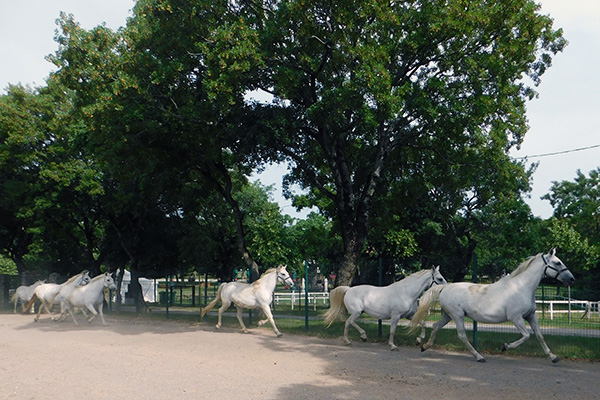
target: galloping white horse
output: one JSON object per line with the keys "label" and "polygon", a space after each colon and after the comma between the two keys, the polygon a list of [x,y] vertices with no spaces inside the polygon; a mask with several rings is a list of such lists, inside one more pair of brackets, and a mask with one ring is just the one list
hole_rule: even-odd
{"label": "galloping white horse", "polygon": [[515,271],[492,284],[456,283],[431,288],[422,296],[419,307],[411,322],[411,330],[416,330],[423,321],[432,305],[439,300],[442,308],[442,318],[433,325],[433,329],[428,342],[421,347],[422,352],[432,346],[438,331],[452,319],[455,324],[459,337],[478,362],[486,361],[469,342],[464,328],[464,317],[467,316],[476,321],[487,323],[513,322],[521,334],[521,338],[509,344],[503,344],[502,351],[515,348],[530,338],[524,319],[528,322],[545,352],[555,364],[560,358],[551,353],[540,330],[536,314],[535,291],[543,277],[551,278],[570,286],[575,280],[572,274],[555,254],[555,248],[547,254],[539,254],[526,260]]}
{"label": "galloping white horse", "polygon": [[27,311],[26,310],[25,305],[31,300],[35,292],[35,288],[46,282],[39,280],[31,285],[27,286],[23,285],[18,287],[15,292],[11,298],[11,301],[14,302],[14,313],[16,313],[17,303],[22,303],[21,307],[23,312]]}
{"label": "galloping white horse", "polygon": [[78,325],[78,323],[74,316],[73,307],[77,307],[83,310],[86,308],[91,311],[92,315],[88,318],[88,322],[91,322],[95,316],[99,314],[103,325],[107,325],[104,319],[103,312],[104,289],[116,290],[116,286],[111,275],[108,272],[97,276],[90,281],[87,285],[74,288],[69,294],[62,299],[66,309],[60,316],[61,321],[66,315],[66,310],[68,310],[72,317],[75,324]]}
{"label": "galloping white horse", "polygon": [[238,282],[230,282],[222,284],[219,288],[215,299],[201,310],[201,318],[216,305],[219,300],[223,303],[218,311],[218,321],[216,327],[218,330],[221,326],[222,318],[222,313],[229,308],[233,301],[237,309],[237,318],[244,333],[249,333],[243,321],[242,316],[243,308],[250,309],[255,309],[260,308],[267,318],[258,323],[259,326],[267,322],[270,322],[277,336],[281,338],[282,334],[276,326],[270,309],[270,305],[273,299],[273,293],[278,280],[287,285],[293,286],[294,282],[287,271],[285,266],[277,266],[279,267],[269,269],[257,280],[250,284]]}
{"label": "galloping white horse", "polygon": [[41,303],[34,321],[38,321],[43,308],[45,308],[53,321],[55,319],[50,310],[53,304],[59,304],[55,302],[60,300],[59,295],[62,289],[69,290],[75,287],[87,284],[90,280],[89,271],[86,270],[72,277],[63,284],[46,283],[38,286],[35,289],[34,295],[28,304],[28,307],[32,305],[35,299],[39,299]]}
{"label": "galloping white horse", "polygon": [[[392,350],[399,350],[394,343],[394,338],[398,322],[402,318],[410,319],[417,310],[417,300],[423,291],[434,285],[443,285],[447,283],[437,268],[419,271],[399,281],[384,287],[379,287],[368,285],[361,285],[353,287],[345,286],[340,286],[332,290],[330,294],[330,309],[324,314],[324,321],[327,327],[342,316],[346,309],[350,314],[345,323],[343,341],[350,346],[351,342],[348,338],[349,325],[353,325],[360,333],[362,342],[367,340],[366,332],[355,322],[363,312],[379,319],[391,319],[390,328],[389,344]],[[425,336],[425,326],[423,322],[422,331],[416,342],[421,343]]]}

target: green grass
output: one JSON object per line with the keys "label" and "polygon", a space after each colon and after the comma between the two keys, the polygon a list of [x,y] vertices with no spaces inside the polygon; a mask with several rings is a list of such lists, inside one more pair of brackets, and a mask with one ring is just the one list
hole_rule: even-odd
{"label": "green grass", "polygon": [[[321,319],[310,319],[308,323],[309,329],[305,330],[305,311],[303,307],[292,310],[290,306],[280,304],[274,311],[276,323],[281,332],[289,334],[306,335],[328,339],[341,338],[344,326],[344,322],[336,322],[326,329]],[[600,338],[592,338],[576,336],[565,336],[545,335],[545,340],[553,353],[564,359],[583,360],[600,360]],[[503,344],[517,340],[521,336],[517,333],[501,332],[485,332],[479,331],[477,347],[478,351],[483,354],[500,354],[500,350]],[[434,348],[456,351],[466,351],[464,344],[457,338],[456,329],[443,329],[439,332]],[[387,343],[389,332],[389,325],[383,324],[382,337],[378,337],[378,327],[375,319],[363,314],[360,324],[367,332],[368,342],[375,343]],[[506,354],[539,357],[545,357],[540,345],[533,334],[529,340],[516,349],[509,350]],[[188,308],[170,307],[169,319],[177,321],[194,322],[199,322],[200,308]],[[590,323],[579,320],[572,319],[572,325],[565,324],[567,316],[562,316],[551,321],[547,319],[542,322],[542,326],[552,326],[585,329],[598,329],[598,323],[594,321]],[[407,335],[405,328],[399,326],[396,333],[395,342],[398,346],[414,346],[415,335]],[[249,329],[266,329],[271,330],[271,325],[267,324],[260,328],[256,327],[257,317],[255,312],[251,325],[248,323],[248,311],[244,311],[244,320]],[[223,325],[230,328],[239,329],[238,320],[233,316],[223,316]],[[319,305],[316,312],[310,305],[308,316],[320,318],[328,307]],[[140,318],[165,319],[165,314],[156,312],[149,314],[140,314]],[[361,340],[358,333],[352,326],[349,331],[349,339],[356,342]],[[216,315],[208,314],[203,323],[210,325],[216,324],[217,319]],[[429,318],[434,321],[439,319],[439,314],[433,313]],[[292,315],[299,318],[294,319],[281,317],[285,315]],[[469,340],[473,343],[472,332],[468,330]],[[156,306],[156,311],[165,309]],[[189,312],[181,313],[177,310],[185,310]],[[427,329],[427,339],[431,330]],[[235,309],[230,307],[229,313]],[[513,326],[510,322],[506,326]]]}

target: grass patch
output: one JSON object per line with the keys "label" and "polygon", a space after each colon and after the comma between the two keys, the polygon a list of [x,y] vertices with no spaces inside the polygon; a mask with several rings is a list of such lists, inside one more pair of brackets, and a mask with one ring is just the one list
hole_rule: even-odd
{"label": "grass patch", "polygon": [[[308,331],[305,327],[305,310],[296,308],[292,310],[280,305],[273,311],[276,324],[282,333],[311,336],[330,339],[337,339],[343,336],[344,322],[335,322],[326,329],[321,318],[327,307],[317,307],[316,312],[310,306],[309,313]],[[550,335],[546,334],[545,339],[552,352],[562,358],[576,360],[600,360],[600,338],[596,338],[576,336]],[[478,351],[483,354],[500,354],[502,345],[517,340],[521,335],[513,332],[487,332],[479,331],[477,347]],[[389,324],[383,324],[382,337],[378,336],[378,326],[375,319],[364,314],[358,324],[367,332],[367,341],[373,343],[387,343],[389,335]],[[455,328],[450,328],[439,331],[434,348],[456,351],[466,352],[464,345],[458,338]],[[528,340],[516,349],[508,350],[506,354],[539,357],[545,357],[537,338],[533,335]],[[170,307],[169,320],[195,323],[200,322],[200,308],[188,308],[180,309]],[[414,346],[415,335],[408,335],[404,327],[398,326],[395,338],[396,346]],[[253,313],[252,324],[249,323],[248,312],[244,311],[244,322],[249,329],[273,329],[268,323],[259,328],[255,325],[258,320],[257,312]],[[233,329],[240,329],[237,318],[230,315],[223,315],[223,326]],[[149,314],[141,314],[138,318],[165,320],[165,312],[154,312]],[[217,321],[217,316],[209,313],[202,322],[213,327]],[[355,342],[361,341],[357,330],[350,326],[349,339]],[[472,331],[466,331],[472,344],[473,342]],[[430,320],[437,320],[440,315],[431,315]],[[578,326],[589,330],[589,325],[583,324]],[[559,326],[572,328],[573,326],[564,324]],[[427,329],[427,339],[432,329]],[[235,308],[228,309],[230,314]],[[507,327],[513,324],[507,323]]]}

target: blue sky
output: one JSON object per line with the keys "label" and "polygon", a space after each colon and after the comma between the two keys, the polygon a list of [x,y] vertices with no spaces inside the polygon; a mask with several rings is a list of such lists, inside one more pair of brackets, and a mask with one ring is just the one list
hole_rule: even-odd
{"label": "blue sky", "polygon": [[[597,116],[600,109],[600,75],[598,71],[600,58],[600,0],[542,0],[542,13],[549,14],[555,20],[555,27],[562,27],[569,44],[565,50],[554,58],[553,65],[542,78],[538,98],[528,103],[527,112],[530,128],[519,151],[511,152],[514,157],[530,156],[583,148],[600,144],[600,135]],[[2,59],[0,66],[0,90],[4,90],[10,82],[40,87],[53,67],[44,57],[56,51],[57,45],[54,41],[56,26],[55,21],[59,16],[60,11],[70,12],[83,27],[88,29],[103,23],[114,29],[125,24],[134,4],[132,0],[0,0],[0,52]],[[553,181],[573,180],[578,169],[586,174],[591,170],[600,167],[600,147],[592,149],[536,158],[530,158],[530,162],[539,162],[539,166],[533,178],[533,190],[528,201],[535,215],[547,218],[551,216],[552,209],[548,202],[538,199],[548,192]],[[302,216],[306,213],[297,214],[281,194],[281,176],[285,171],[285,167],[274,167],[258,177],[264,185],[275,185],[274,199],[280,203],[284,212],[294,216]]]}

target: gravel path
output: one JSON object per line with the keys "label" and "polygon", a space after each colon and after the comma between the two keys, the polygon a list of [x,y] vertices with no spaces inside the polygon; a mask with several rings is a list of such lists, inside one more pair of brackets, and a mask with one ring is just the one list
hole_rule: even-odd
{"label": "gravel path", "polygon": [[392,353],[386,343],[356,343],[349,348],[340,341],[292,335],[276,338],[271,329],[252,329],[250,334],[243,334],[237,329],[226,327],[217,332],[212,325],[164,321],[144,321],[107,317],[108,327],[97,321],[76,327],[72,322],[54,323],[47,316],[35,324],[29,315],[1,314],[0,319],[0,399],[60,399],[64,400],[127,399],[294,399],[479,399],[600,399],[600,367],[599,363],[562,361],[556,365],[545,359],[488,355],[486,364],[477,363],[469,354],[432,350],[422,353],[416,348],[404,348]]}

